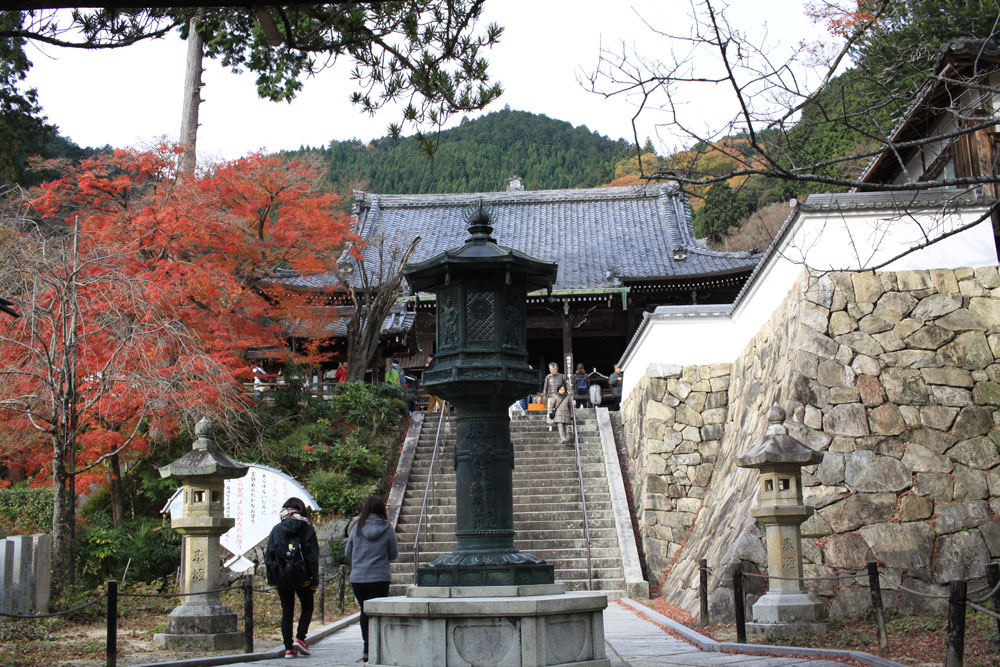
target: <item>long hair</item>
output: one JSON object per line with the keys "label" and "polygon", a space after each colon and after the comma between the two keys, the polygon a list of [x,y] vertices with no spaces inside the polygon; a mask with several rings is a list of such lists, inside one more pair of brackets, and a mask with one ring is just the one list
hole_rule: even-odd
{"label": "long hair", "polygon": [[382,499],[378,496],[372,495],[365,500],[358,520],[357,528],[360,536],[360,530],[364,525],[370,514],[374,514],[380,517],[384,520],[387,520],[387,515],[385,505]]}

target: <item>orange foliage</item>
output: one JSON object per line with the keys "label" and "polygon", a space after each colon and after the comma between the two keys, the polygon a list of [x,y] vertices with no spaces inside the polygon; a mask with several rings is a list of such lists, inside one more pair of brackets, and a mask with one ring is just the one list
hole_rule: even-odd
{"label": "orange foliage", "polygon": [[[74,306],[55,287],[35,294],[35,304],[46,309],[44,316],[29,316],[32,302],[14,302],[25,318],[0,322],[0,399],[43,393],[47,381],[52,394],[64,391],[66,381],[76,381],[71,393],[80,419],[74,435],[79,467],[125,443],[141,419],[154,421],[128,444],[132,456],[142,456],[148,448],[147,429],[169,434],[176,426],[176,413],[193,405],[218,405],[234,397],[237,379],[250,375],[242,355],[248,347],[284,345],[282,325],[310,306],[310,295],[279,290],[262,279],[281,269],[305,274],[328,270],[350,235],[350,221],[336,210],[340,197],[320,190],[320,173],[306,163],[257,154],[215,166],[193,177],[178,178],[175,169],[176,148],[164,145],[152,151],[118,150],[73,164],[47,163],[44,168],[61,170],[59,178],[38,188],[31,201],[35,218],[54,229],[70,230],[77,218],[81,236],[80,255],[104,258],[84,268]],[[40,357],[28,364],[25,341],[58,337],[71,307],[76,307],[79,327],[93,334],[80,339],[71,370],[44,368]],[[0,410],[0,429],[34,445],[3,453],[32,472],[48,467],[53,455],[23,412]],[[123,331],[106,325],[113,317],[136,324],[128,334],[135,339],[123,347]],[[64,419],[54,407],[49,413],[40,400],[35,422]],[[227,371],[223,383],[212,382],[213,368]],[[162,380],[169,393],[152,389]]]}

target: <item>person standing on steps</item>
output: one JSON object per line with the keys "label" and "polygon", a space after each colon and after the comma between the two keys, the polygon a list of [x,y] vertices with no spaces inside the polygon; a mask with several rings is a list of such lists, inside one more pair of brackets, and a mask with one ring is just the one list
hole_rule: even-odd
{"label": "person standing on steps", "polygon": [[613,407],[619,410],[622,396],[622,371],[619,365],[614,364],[614,372],[608,377],[608,384],[611,394],[611,399],[608,408]]}
{"label": "person standing on steps", "polygon": [[546,403],[546,420],[549,426],[551,432],[554,421],[554,416],[553,412],[558,395],[560,387],[565,387],[568,393],[570,389],[570,385],[566,376],[558,372],[558,366],[555,362],[548,364],[549,373],[543,380],[543,393]]}
{"label": "person standing on steps", "polygon": [[558,391],[556,400],[554,402],[554,407],[550,409],[549,418],[557,424],[561,444],[569,444],[569,439],[566,433],[566,426],[572,423],[572,402],[565,386],[561,386]]}
{"label": "person standing on steps", "polygon": [[[318,572],[319,550],[315,531],[306,515],[307,511],[304,502],[296,497],[291,497],[283,504],[280,514],[280,521],[272,530],[269,536],[265,556],[267,582],[277,589],[282,611],[281,628],[286,658],[295,658],[299,654],[310,655],[310,649],[305,641],[314,608],[314,594],[319,582]],[[294,640],[292,635],[295,599],[297,595],[302,610]]]}
{"label": "person standing on steps", "polygon": [[367,663],[369,652],[368,617],[365,611],[365,602],[371,599],[388,596],[390,584],[390,561],[395,560],[398,555],[398,548],[394,528],[388,520],[384,502],[377,496],[369,496],[364,503],[356,524],[350,531],[344,553],[351,563],[350,583],[361,610],[359,621],[362,633],[363,645],[363,661]]}
{"label": "person standing on steps", "polygon": [[573,375],[573,389],[575,394],[574,399],[577,403],[577,407],[586,407],[589,397],[589,380],[583,363],[577,363],[576,371]]}

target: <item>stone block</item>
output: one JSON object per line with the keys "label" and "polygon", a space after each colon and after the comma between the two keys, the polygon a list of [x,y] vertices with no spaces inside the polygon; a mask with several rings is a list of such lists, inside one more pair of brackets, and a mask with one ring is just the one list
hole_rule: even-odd
{"label": "stone block", "polygon": [[992,289],[1000,287],[1000,280],[996,266],[982,266],[973,268],[973,274],[976,280],[984,287],[988,289]]}
{"label": "stone block", "polygon": [[13,595],[14,543],[10,540],[5,538],[0,540],[0,612],[7,613],[13,613]]}
{"label": "stone block", "polygon": [[909,317],[903,319],[893,327],[893,332],[902,339],[905,339],[912,334],[921,328],[924,324],[920,320]]}
{"label": "stone block", "polygon": [[873,272],[854,272],[851,277],[855,298],[857,302],[874,304],[884,292],[880,281]]}
{"label": "stone block", "polygon": [[932,277],[928,271],[922,270],[904,270],[895,272],[898,289],[905,292],[909,291],[924,290],[932,288],[934,284]]}
{"label": "stone block", "polygon": [[930,273],[935,289],[942,294],[956,293],[959,291],[958,284],[953,271],[949,269],[931,269]]}
{"label": "stone block", "polygon": [[989,470],[986,474],[988,489],[989,496],[996,496],[1000,497],[1000,467]]}
{"label": "stone block", "polygon": [[944,583],[957,579],[967,579],[982,576],[985,566],[990,557],[989,552],[982,535],[978,530],[971,530],[942,536],[938,539],[934,562],[935,577],[938,582]]}
{"label": "stone block", "polygon": [[920,409],[915,406],[905,406],[899,406],[900,412],[903,417],[905,423],[909,429],[915,428],[920,426]]}
{"label": "stone block", "polygon": [[955,387],[970,388],[974,387],[971,372],[965,369],[949,366],[935,368],[925,368],[921,369],[921,375],[926,383],[932,385],[947,385]]}
{"label": "stone block", "polygon": [[860,400],[857,388],[853,387],[834,387],[829,390],[829,403],[833,405],[837,405],[849,403],[856,403]]}
{"label": "stone block", "polygon": [[888,352],[881,356],[883,368],[907,368],[920,369],[930,367],[939,367],[944,365],[936,351],[911,349],[905,349],[900,351]]}
{"label": "stone block", "polygon": [[953,469],[954,465],[950,459],[942,454],[938,454],[920,444],[911,442],[908,445],[902,458],[902,464],[913,472],[924,473],[928,472],[947,473]]}
{"label": "stone block", "polygon": [[838,453],[829,452],[824,455],[823,461],[819,465],[816,472],[816,477],[825,485],[834,485],[842,483],[844,479],[845,464],[843,455]]}
{"label": "stone block", "polygon": [[954,481],[954,500],[978,500],[985,499],[988,495],[988,489],[986,473],[980,470],[973,469],[963,465],[956,465],[952,473]]}
{"label": "stone block", "polygon": [[906,429],[906,425],[900,412],[898,407],[892,403],[884,403],[877,407],[869,409],[868,414],[869,425],[871,433],[879,435],[897,435],[903,433]]}
{"label": "stone block", "polygon": [[863,406],[856,403],[845,403],[833,407],[823,417],[824,431],[830,434],[851,437],[865,436],[869,434],[868,420]]}
{"label": "stone block", "polygon": [[826,543],[823,548],[824,561],[826,565],[833,568],[853,570],[860,570],[865,568],[865,564],[870,558],[870,552],[868,546],[860,536],[855,534],[844,534],[840,535],[833,535]]}
{"label": "stone block", "polygon": [[890,457],[878,456],[870,451],[856,451],[845,454],[845,483],[851,489],[858,492],[891,492],[900,491],[910,487],[911,483],[911,474],[900,461]]}
{"label": "stone block", "polygon": [[1000,463],[1000,455],[997,451],[997,445],[989,438],[980,436],[959,442],[947,451],[947,456],[955,462],[980,470],[987,470]]}
{"label": "stone block", "polygon": [[12,600],[11,608],[14,613],[31,613],[33,603],[32,568],[32,550],[33,542],[31,536],[15,535],[5,538],[13,543],[12,576],[11,596]]}
{"label": "stone block", "polygon": [[979,296],[984,296],[988,295],[987,290],[974,280],[961,280],[959,284],[960,293],[964,296],[968,297]]}
{"label": "stone block", "polygon": [[817,370],[817,381],[828,387],[844,387],[854,385],[855,379],[855,373],[851,367],[840,362],[828,359],[819,363]]}
{"label": "stone block", "polygon": [[822,509],[818,513],[829,525],[833,532],[838,533],[853,531],[865,525],[887,522],[892,518],[897,496],[892,493],[856,493],[840,501]]}
{"label": "stone block", "polygon": [[891,367],[884,370],[880,376],[880,380],[885,390],[889,401],[898,405],[904,404],[917,405],[927,404],[929,396],[927,387],[918,369],[902,367]]}
{"label": "stone block", "polygon": [[829,334],[834,337],[849,333],[858,329],[858,321],[853,317],[844,311],[838,311],[830,314],[828,328]]}
{"label": "stone block", "polygon": [[903,582],[904,587],[917,592],[911,593],[900,591],[899,598],[898,611],[902,614],[917,614],[932,611],[942,612],[948,610],[947,588],[913,577],[908,577]]}
{"label": "stone block", "polygon": [[971,401],[978,405],[1000,406],[1000,383],[988,382],[981,382],[976,384],[971,393]]}
{"label": "stone block", "polygon": [[936,350],[945,344],[951,341],[955,336],[954,332],[939,326],[933,324],[929,324],[922,327],[905,338],[905,343],[912,348],[928,350]]}
{"label": "stone block", "polygon": [[972,297],[969,302],[968,309],[985,324],[987,328],[994,328],[1000,325],[1000,300],[993,298]]}
{"label": "stone block", "polygon": [[[851,587],[841,587],[831,605],[829,612],[831,618],[856,618],[862,616],[871,609],[871,594],[867,587],[855,586]],[[859,569],[864,569],[864,563]]]}
{"label": "stone block", "polygon": [[880,405],[885,401],[885,393],[883,388],[877,377],[870,375],[861,375],[857,377],[856,386],[858,390],[861,401],[867,406],[872,407]]}
{"label": "stone block", "polygon": [[911,312],[918,302],[913,296],[904,292],[888,292],[879,298],[872,315],[893,325],[899,322]]}
{"label": "stone block", "polygon": [[830,314],[828,308],[806,301],[801,303],[800,316],[801,322],[806,326],[820,333],[825,333],[827,329],[828,318]]}
{"label": "stone block", "polygon": [[916,481],[914,488],[914,493],[923,496],[927,496],[938,502],[949,502],[953,500],[954,486],[954,481],[950,474],[944,473],[919,473],[915,475]]}
{"label": "stone block", "polygon": [[848,346],[856,353],[874,357],[878,356],[884,353],[885,351],[879,342],[870,335],[859,331],[855,331],[836,337],[835,339],[837,343]]}
{"label": "stone block", "polygon": [[959,308],[934,321],[937,325],[957,332],[970,331],[980,331],[985,329],[983,322],[974,314],[966,308]]}
{"label": "stone block", "polygon": [[945,386],[931,386],[931,394],[934,401],[940,404],[949,406],[962,407],[968,405],[972,402],[972,393],[967,390],[955,387]]}
{"label": "stone block", "polygon": [[979,531],[983,538],[991,557],[995,559],[1000,557],[1000,522],[992,521],[984,524],[979,527]]}
{"label": "stone block", "polygon": [[990,510],[984,501],[975,501],[948,503],[939,503],[934,506],[938,515],[935,521],[935,528],[938,535],[944,535],[983,524],[991,519]]}
{"label": "stone block", "polygon": [[700,389],[698,388],[689,395],[685,402],[686,405],[696,413],[700,414],[704,409],[709,391],[708,387]]}
{"label": "stone block", "polygon": [[949,314],[961,308],[964,300],[959,296],[952,294],[940,294],[928,296],[922,299],[913,309],[910,314],[911,318],[924,322],[932,321]]}
{"label": "stone block", "polygon": [[926,496],[922,496],[914,494],[905,495],[901,498],[896,516],[903,522],[914,521],[930,518],[933,512],[934,504],[933,500]]}
{"label": "stone block", "polygon": [[925,522],[913,522],[911,523],[885,523],[868,525],[860,528],[860,532],[876,558],[889,567],[898,568],[907,568],[930,567],[934,547],[935,529]]}
{"label": "stone block", "polygon": [[945,364],[971,370],[984,369],[994,361],[993,355],[983,331],[967,331],[960,334],[951,342],[943,346],[939,351],[942,360]]}
{"label": "stone block", "polygon": [[33,596],[31,608],[36,613],[44,613],[48,612],[51,589],[51,578],[52,538],[46,534],[39,533],[31,536],[32,542],[32,592]]}
{"label": "stone block", "polygon": [[[959,412],[959,408],[950,406],[934,405],[920,407],[920,420],[921,424],[931,429],[941,432],[950,430],[951,426]],[[957,440],[953,439],[948,445],[940,449],[938,445],[929,447],[940,453],[952,445]]]}
{"label": "stone block", "polygon": [[890,353],[905,348],[906,344],[895,332],[890,330],[882,333],[874,334],[873,338],[879,343],[886,353]]}
{"label": "stone block", "polygon": [[858,330],[866,334],[873,335],[888,331],[893,329],[896,324],[887,321],[873,314],[861,318],[858,322]]}

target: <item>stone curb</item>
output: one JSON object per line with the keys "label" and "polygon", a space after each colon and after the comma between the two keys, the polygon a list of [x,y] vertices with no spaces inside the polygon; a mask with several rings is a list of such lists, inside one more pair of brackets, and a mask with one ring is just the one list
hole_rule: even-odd
{"label": "stone curb", "polygon": [[414,455],[417,447],[427,412],[416,412],[411,415],[409,424],[400,455],[387,502],[387,514],[391,525],[396,526],[401,509],[414,459]]}
{"label": "stone curb", "polygon": [[845,650],[751,644],[745,644],[733,642],[718,642],[666,616],[628,598],[622,598],[621,602],[666,626],[703,651],[710,652],[745,653],[766,653],[778,655],[799,655],[818,658],[825,657],[849,658],[873,667],[906,667],[900,663],[873,655],[866,652]]}
{"label": "stone curb", "polygon": [[[150,663],[144,663],[136,667],[210,667],[218,665],[226,665],[238,663],[258,661],[283,657],[284,646],[280,645],[268,651],[208,657],[184,659],[185,660]],[[316,643],[358,621],[361,613],[356,613],[334,622],[307,636],[306,641],[310,644]]]}

